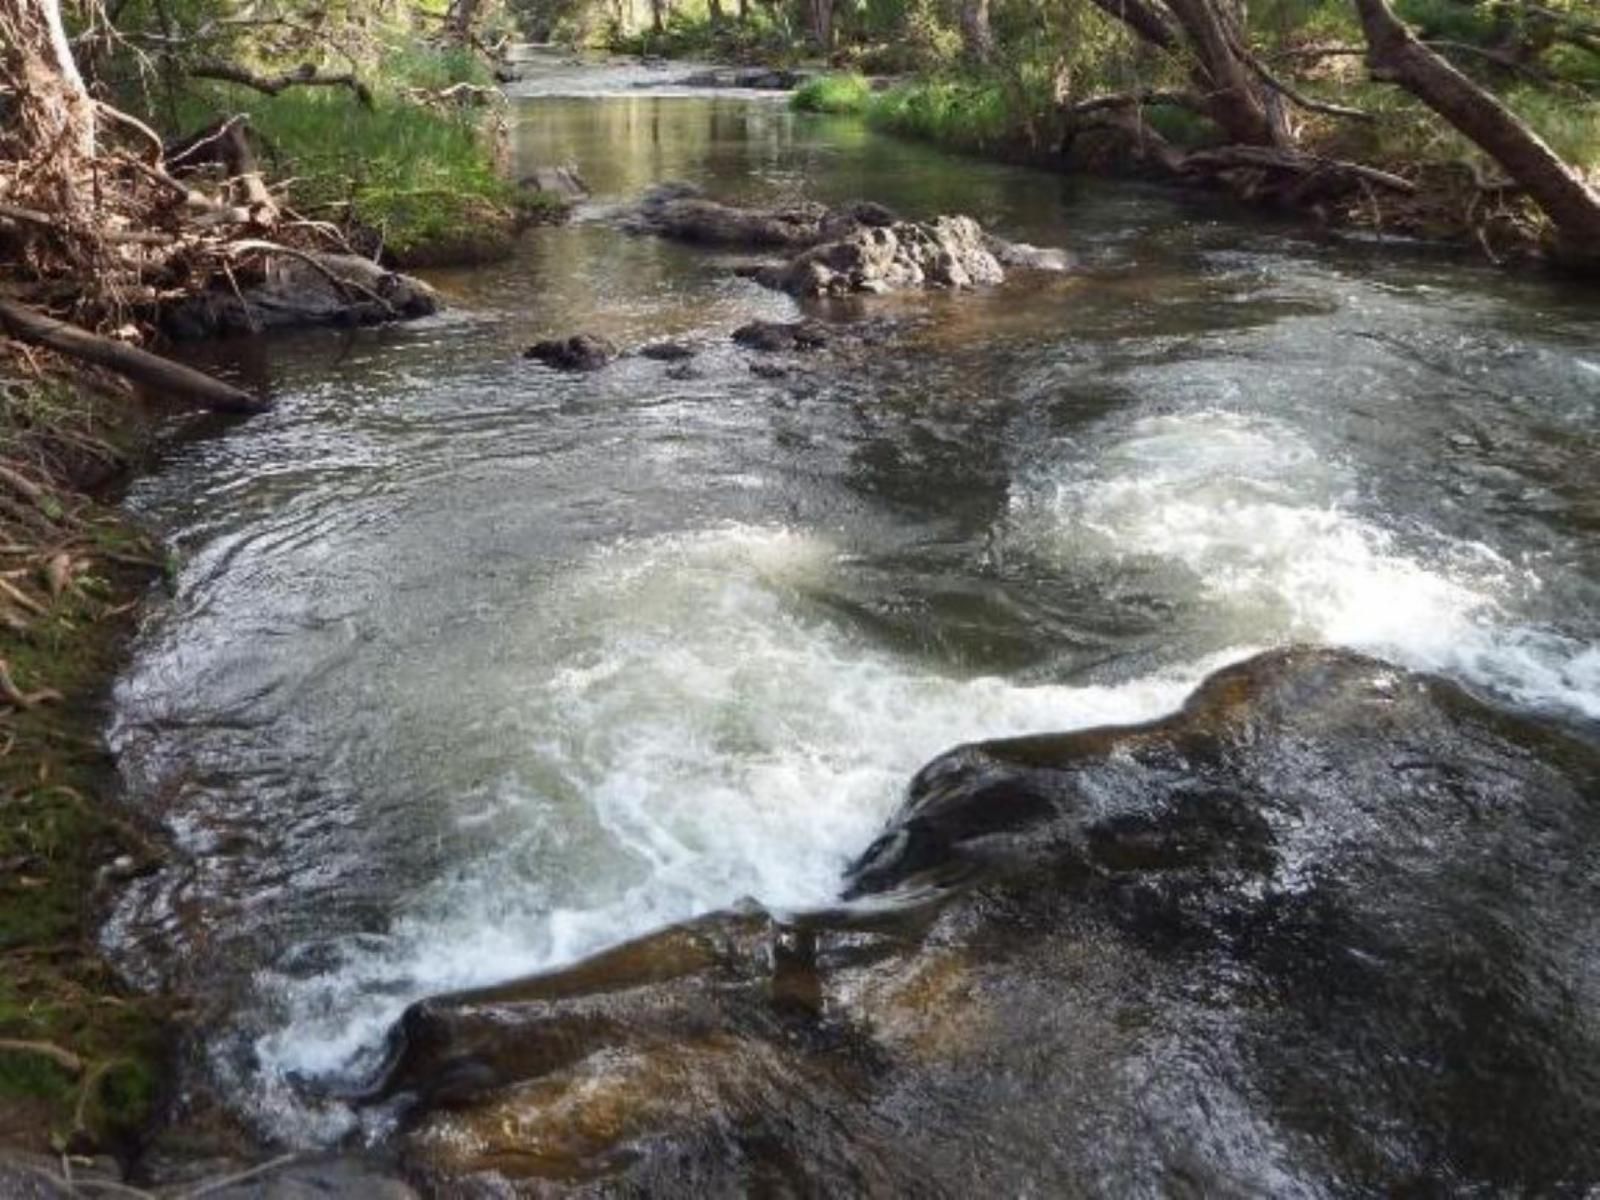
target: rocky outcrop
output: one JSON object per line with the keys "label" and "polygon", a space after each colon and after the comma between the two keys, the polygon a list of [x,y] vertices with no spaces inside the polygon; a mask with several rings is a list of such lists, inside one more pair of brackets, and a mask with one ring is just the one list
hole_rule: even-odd
{"label": "rocky outcrop", "polygon": [[957,289],[998,284],[1005,280],[1005,268],[1060,271],[1071,265],[1064,252],[1008,242],[984,231],[970,216],[944,216],[924,222],[902,220],[879,204],[863,202],[831,208],[810,201],[768,209],[737,207],[710,200],[689,185],[665,184],[651,190],[624,219],[625,228],[700,244],[796,252],[788,262],[741,267],[740,273],[766,285],[800,296],[876,293],[923,288]]}
{"label": "rocky outcrop", "polygon": [[957,289],[997,285],[1005,280],[1005,271],[981,228],[970,217],[940,217],[931,222],[896,222],[888,226],[857,229],[844,237],[808,249],[786,265],[757,273],[758,281],[797,296],[847,295],[853,293],[878,293],[925,288]]}
{"label": "rocky outcrop", "polygon": [[163,310],[160,325],[169,338],[180,340],[299,327],[367,325],[431,315],[442,306],[437,293],[425,283],[356,255],[309,252],[302,255],[273,254],[257,280],[243,279],[238,289],[218,287]]}
{"label": "rocky outcrop", "polygon": [[567,371],[593,371],[604,367],[618,356],[617,348],[605,338],[587,334],[578,334],[565,338],[541,340],[528,347],[522,357],[540,362],[552,368]]}
{"label": "rocky outcrop", "polygon": [[849,869],[838,908],[780,918],[753,906],[685,922],[554,973],[414,1005],[396,1031],[393,1063],[370,1102],[410,1107],[401,1153],[419,1180],[450,1189],[669,1195],[1374,1194],[1434,1186],[1475,1194],[1581,1193],[1600,1180],[1600,1032],[1592,1023],[1600,929],[1592,856],[1600,834],[1600,751],[1575,737],[1489,708],[1452,685],[1347,653],[1295,649],[1266,655],[1212,676],[1177,715],[1152,723],[961,746],[924,767],[882,835]]}

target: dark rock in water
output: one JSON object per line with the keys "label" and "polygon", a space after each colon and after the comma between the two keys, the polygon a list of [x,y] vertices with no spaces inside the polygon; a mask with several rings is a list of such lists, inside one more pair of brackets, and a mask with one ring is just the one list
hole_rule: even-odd
{"label": "dark rock in water", "polygon": [[902,808],[847,874],[851,904],[782,919],[752,908],[687,921],[550,974],[416,1004],[397,1028],[394,1063],[374,1099],[412,1098],[402,1155],[420,1181],[451,1191],[502,1177],[521,1187],[661,1195],[1156,1195],[1585,1194],[1600,1182],[1600,1028],[1592,1018],[1600,999],[1600,750],[1563,732],[1492,709],[1450,684],[1344,652],[1272,652],[1212,676],[1176,715],[1147,724],[972,744],[941,755],[916,775]]}
{"label": "dark rock in water", "polygon": [[606,339],[586,334],[579,334],[563,339],[551,339],[539,341],[526,349],[522,357],[539,361],[552,368],[567,371],[595,371],[605,366],[618,356],[616,347]]}
{"label": "dark rock in water", "polygon": [[654,360],[671,362],[687,360],[695,356],[696,352],[694,347],[682,342],[672,341],[663,341],[648,344],[640,348],[638,352],[641,356]]}
{"label": "dark rock in water", "polygon": [[300,327],[366,325],[430,315],[442,306],[436,292],[425,283],[355,255],[313,253],[306,259],[281,255],[271,257],[260,280],[244,280],[237,292],[230,288],[217,288],[163,310],[160,320],[164,333],[177,340]]}
{"label": "dark rock in water", "polygon": [[753,362],[749,365],[749,372],[759,378],[774,380],[786,378],[790,375],[790,368],[784,364],[765,360]]}
{"label": "dark rock in water", "polygon": [[830,339],[827,329],[818,322],[809,320],[787,323],[756,320],[733,331],[732,340],[743,347],[762,352],[780,352],[817,349],[827,345]]}

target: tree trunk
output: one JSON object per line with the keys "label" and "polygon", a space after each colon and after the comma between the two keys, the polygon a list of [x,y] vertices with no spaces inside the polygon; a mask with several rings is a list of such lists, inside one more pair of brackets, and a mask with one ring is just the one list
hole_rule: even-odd
{"label": "tree trunk", "polygon": [[722,27],[725,21],[725,15],[722,7],[721,0],[708,0],[708,16],[710,25],[715,29]]}
{"label": "tree trunk", "polygon": [[831,54],[833,49],[833,0],[809,0],[810,13],[813,37],[819,49],[825,56]]}
{"label": "tree trunk", "polygon": [[470,45],[473,36],[480,0],[453,0],[446,13],[445,30],[448,37],[463,45]]}
{"label": "tree trunk", "polygon": [[972,63],[987,64],[993,56],[994,42],[990,23],[989,0],[963,0],[960,12],[960,22],[965,54]]}
{"label": "tree trunk", "polygon": [[59,0],[3,0],[0,4],[0,71],[14,90],[6,140],[15,139],[18,159],[47,159],[63,178],[76,177],[80,167],[94,157],[96,146],[95,109],[71,53],[62,21]]}
{"label": "tree trunk", "polygon": [[1149,43],[1167,52],[1185,48],[1193,58],[1189,74],[1202,101],[1204,114],[1213,120],[1233,144],[1283,148],[1291,143],[1284,106],[1251,68],[1239,23],[1220,0],[1092,0],[1102,10],[1126,24]]}
{"label": "tree trunk", "polygon": [[1234,14],[1225,7],[1227,0],[1164,0],[1190,42],[1199,64],[1192,75],[1206,100],[1207,112],[1233,143],[1258,146],[1284,146],[1291,142],[1284,107],[1252,71],[1245,55],[1243,33]]}
{"label": "tree trunk", "polygon": [[1368,41],[1367,63],[1374,79],[1399,85],[1425,103],[1491,157],[1544,211],[1556,228],[1560,253],[1567,259],[1590,270],[1600,270],[1600,196],[1527,125],[1496,98],[1421,43],[1402,25],[1385,0],[1354,0]]}

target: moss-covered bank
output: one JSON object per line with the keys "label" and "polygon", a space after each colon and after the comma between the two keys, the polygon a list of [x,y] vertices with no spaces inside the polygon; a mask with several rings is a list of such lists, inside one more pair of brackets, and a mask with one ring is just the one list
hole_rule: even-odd
{"label": "moss-covered bank", "polygon": [[95,941],[105,901],[112,887],[158,861],[162,850],[119,807],[116,775],[103,739],[106,700],[142,595],[163,567],[155,548],[103,499],[121,477],[141,438],[142,422],[130,400],[28,375],[25,361],[0,358],[0,659],[5,667],[0,704],[0,1146],[50,1152],[133,1154],[159,1103],[171,1004],[161,997],[133,994],[120,983]]}

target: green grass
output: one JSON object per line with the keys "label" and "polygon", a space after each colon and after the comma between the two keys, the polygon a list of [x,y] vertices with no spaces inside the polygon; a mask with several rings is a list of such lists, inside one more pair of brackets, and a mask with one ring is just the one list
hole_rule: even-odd
{"label": "green grass", "polygon": [[169,124],[186,132],[225,114],[248,112],[271,177],[289,179],[289,203],[309,216],[353,223],[374,230],[390,253],[402,262],[440,244],[470,240],[486,229],[511,220],[515,190],[500,173],[481,109],[426,106],[406,97],[405,88],[436,90],[461,81],[482,85],[490,78],[481,63],[467,52],[400,49],[385,60],[382,82],[369,108],[344,89],[289,89],[273,98],[226,83],[197,87],[185,95]]}
{"label": "green grass", "polygon": [[790,107],[798,111],[843,115],[861,115],[866,113],[873,95],[870,83],[864,76],[852,73],[819,76],[809,80],[796,90],[790,101]]}

